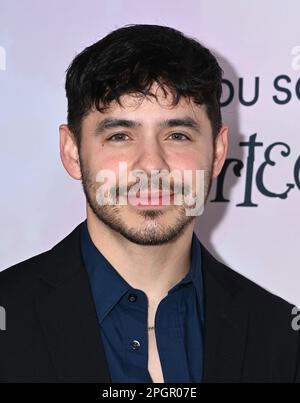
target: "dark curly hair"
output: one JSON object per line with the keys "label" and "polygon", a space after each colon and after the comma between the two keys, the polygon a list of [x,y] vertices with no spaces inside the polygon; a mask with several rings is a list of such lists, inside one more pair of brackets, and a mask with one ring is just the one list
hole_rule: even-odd
{"label": "dark curly hair", "polygon": [[222,125],[220,102],[222,87],[222,76],[223,72],[216,59],[211,52],[197,41],[170,27],[153,25],[130,24],[112,32],[97,42],[86,48],[74,58],[66,71],[66,82],[65,86],[68,103],[68,124],[74,135],[78,145],[80,145],[81,128],[82,120],[94,106],[99,112],[105,112],[110,103],[114,100],[120,104],[120,97],[125,94],[134,93],[157,97],[150,91],[152,83],[157,83],[166,95],[166,87],[172,94],[172,105],[177,105],[181,97],[186,97],[201,105],[205,105],[207,114],[211,123],[213,135],[216,136]]}

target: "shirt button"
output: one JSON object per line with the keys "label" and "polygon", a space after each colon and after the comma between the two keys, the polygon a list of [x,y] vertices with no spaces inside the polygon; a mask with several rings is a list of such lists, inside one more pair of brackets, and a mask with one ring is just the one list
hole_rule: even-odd
{"label": "shirt button", "polygon": [[131,344],[132,349],[134,350],[138,350],[140,346],[140,345],[139,341],[135,340],[133,340]]}
{"label": "shirt button", "polygon": [[128,299],[130,302],[135,302],[137,299],[137,295],[135,294],[129,294]]}

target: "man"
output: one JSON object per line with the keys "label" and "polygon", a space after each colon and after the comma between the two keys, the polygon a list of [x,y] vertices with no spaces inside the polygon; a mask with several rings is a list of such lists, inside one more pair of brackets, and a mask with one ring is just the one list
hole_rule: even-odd
{"label": "man", "polygon": [[[87,219],[50,250],[3,271],[0,275],[0,304],[7,312],[6,330],[0,332],[0,378],[2,382],[282,382],[299,381],[299,333],[292,329],[291,305],[270,293],[214,259],[197,238],[193,230],[196,218],[208,195],[212,178],[219,174],[226,158],[228,143],[228,129],[222,125],[220,106],[222,72],[214,56],[198,42],[171,28],[153,25],[131,25],[114,31],[76,56],[67,71],[66,90],[68,101],[68,123],[60,126],[60,154],[65,169],[74,179],[81,180],[87,203]],[[200,176],[184,178],[186,172],[203,172]],[[153,189],[154,178],[163,173]],[[167,182],[162,179],[175,172]],[[185,198],[184,189],[191,198]]]}

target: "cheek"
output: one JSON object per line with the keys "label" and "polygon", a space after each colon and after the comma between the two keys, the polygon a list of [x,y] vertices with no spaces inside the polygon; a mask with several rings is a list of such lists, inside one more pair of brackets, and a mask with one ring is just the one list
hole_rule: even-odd
{"label": "cheek", "polygon": [[[176,159],[174,159],[170,165],[171,169],[180,171],[182,180],[184,180],[185,184],[196,192],[197,186],[203,187],[207,183],[208,179],[211,175],[211,171],[210,173],[213,157],[213,147],[208,144],[204,151],[204,147],[195,149],[187,154],[181,156],[177,155]],[[195,173],[199,170],[204,171],[204,173],[201,172]]]}
{"label": "cheek", "polygon": [[104,169],[111,170],[115,172],[118,172],[119,168],[119,165],[125,160],[121,158],[111,157],[106,157],[99,155],[99,157],[94,160],[94,163],[97,168],[98,166],[98,169]]}
{"label": "cheek", "polygon": [[101,170],[109,170],[114,172],[118,172],[119,168],[119,162],[127,160],[126,155],[119,154],[117,156],[116,153],[107,152],[105,148],[98,145],[93,146],[95,147],[89,146],[85,151],[85,159],[88,163],[93,172]]}
{"label": "cheek", "polygon": [[204,152],[198,148],[184,155],[177,155],[176,158],[172,159],[169,164],[172,169],[177,169],[181,171],[190,170],[194,171],[197,169],[202,169],[208,166],[212,159],[212,150]]}

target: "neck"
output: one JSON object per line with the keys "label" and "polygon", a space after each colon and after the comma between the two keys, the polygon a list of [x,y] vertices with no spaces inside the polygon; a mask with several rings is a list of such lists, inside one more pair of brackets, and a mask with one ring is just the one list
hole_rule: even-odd
{"label": "neck", "polygon": [[120,234],[110,228],[102,222],[88,209],[87,220],[88,231],[93,242],[96,247],[122,277],[134,288],[139,289],[145,292],[150,302],[156,304],[167,295],[168,291],[182,279],[189,272],[191,246],[193,231],[193,225],[189,225],[175,240],[161,245],[154,245],[148,246],[136,244],[128,240]]}

